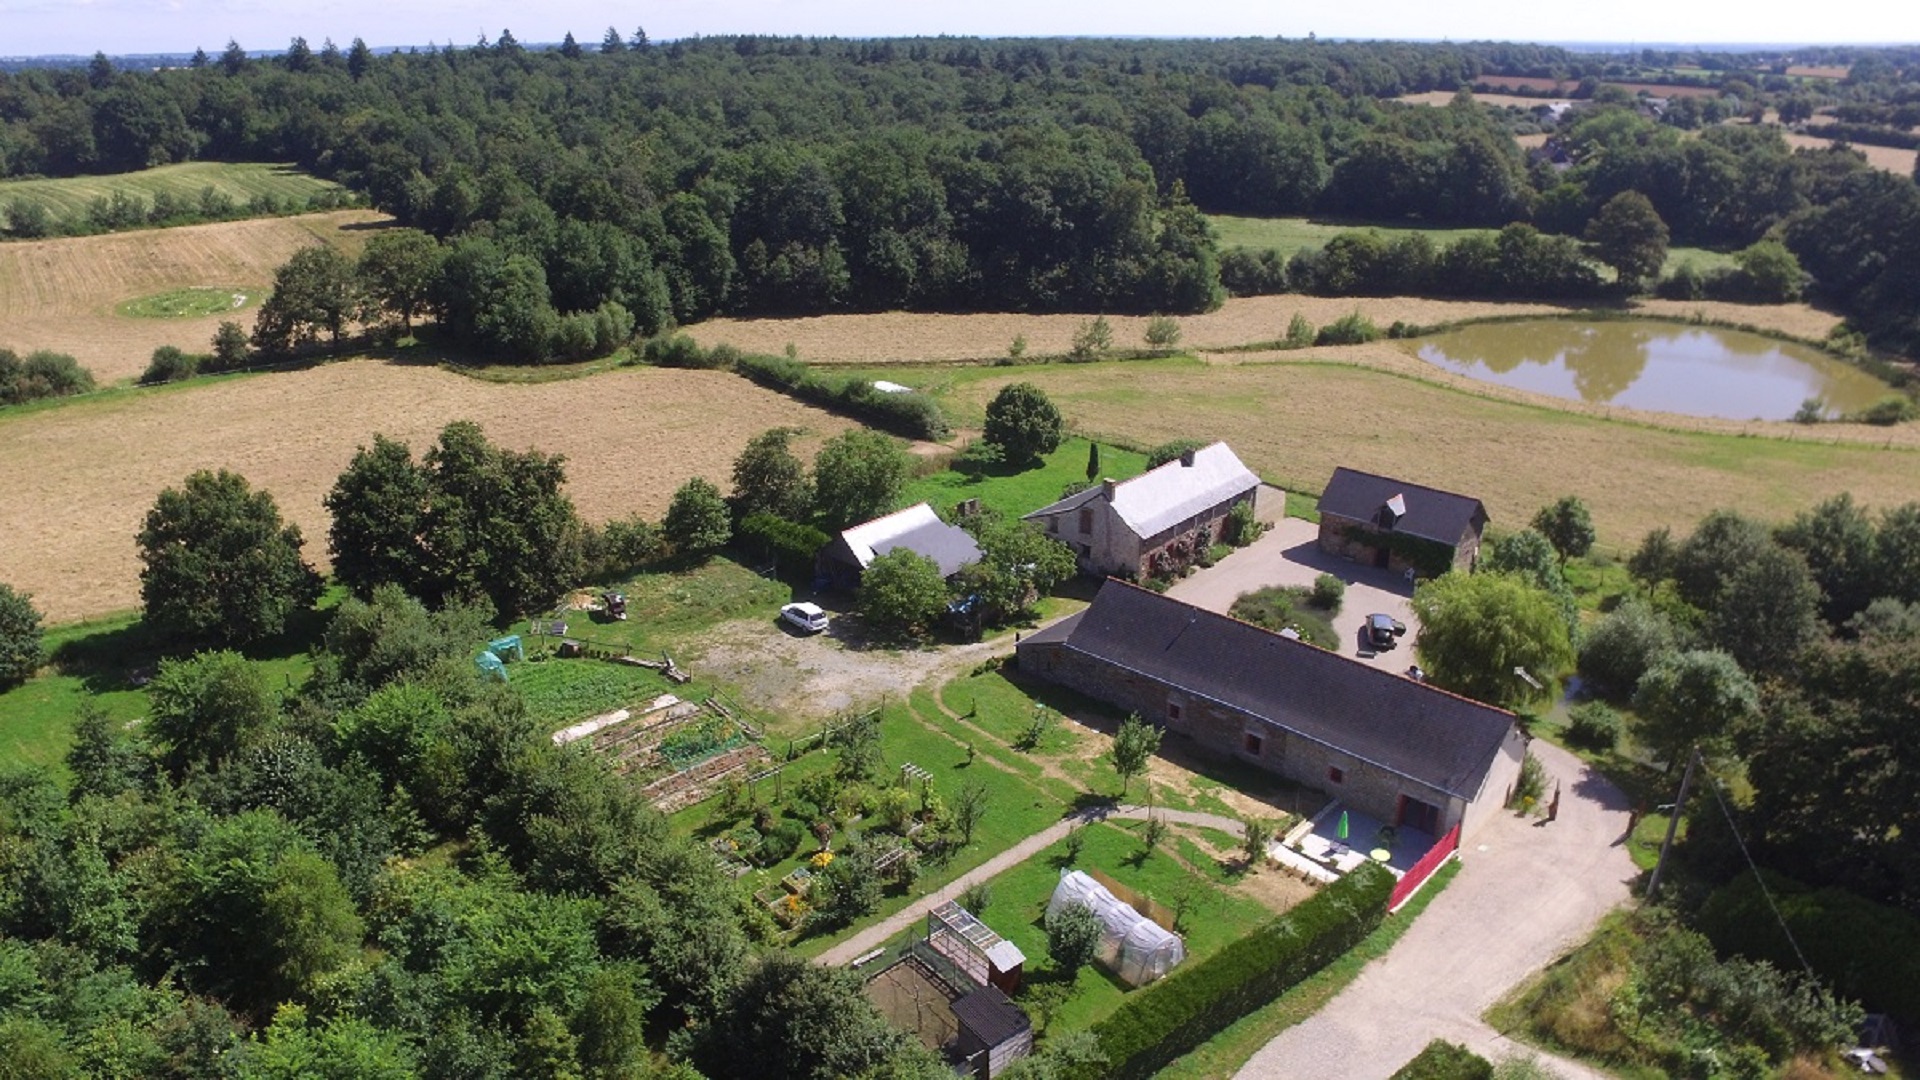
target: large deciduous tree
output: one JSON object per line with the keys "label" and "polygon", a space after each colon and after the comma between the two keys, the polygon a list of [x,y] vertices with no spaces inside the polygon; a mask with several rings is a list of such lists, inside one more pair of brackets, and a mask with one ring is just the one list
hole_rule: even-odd
{"label": "large deciduous tree", "polygon": [[0,692],[24,682],[37,671],[45,656],[40,614],[31,603],[29,596],[4,583],[0,583]]}
{"label": "large deciduous tree", "polygon": [[330,247],[316,246],[301,249],[276,271],[273,291],[257,314],[252,344],[263,352],[275,355],[288,355],[319,340],[323,332],[335,349],[340,345],[349,324],[359,315],[363,304],[359,277],[352,262]]}
{"label": "large deciduous tree", "polygon": [[886,512],[897,498],[911,471],[911,460],[898,441],[878,432],[855,428],[828,441],[816,455],[814,467],[815,507],[825,527],[840,528],[862,522]]}
{"label": "large deciduous tree", "polygon": [[862,575],[859,596],[860,612],[870,631],[881,638],[905,641],[923,639],[946,610],[948,592],[937,563],[904,547],[895,549],[874,559]]}
{"label": "large deciduous tree", "polygon": [[223,650],[163,661],[148,688],[151,713],[147,728],[161,744],[166,764],[176,776],[194,767],[217,768],[271,727],[279,709],[258,668],[237,653]]}
{"label": "large deciduous tree", "polygon": [[1000,448],[1006,461],[1015,467],[1025,467],[1058,448],[1063,436],[1063,422],[1060,412],[1042,390],[1030,383],[1021,382],[1003,387],[987,406],[983,436],[985,441]]}
{"label": "large deciduous tree", "polygon": [[376,433],[372,447],[360,447],[323,501],[331,516],[329,541],[334,577],[363,599],[370,598],[377,587],[389,583],[417,591],[426,575],[426,554],[421,541],[422,524],[430,501],[429,479],[405,444]]}
{"label": "large deciduous tree", "polygon": [[674,493],[663,522],[663,532],[679,555],[705,556],[726,545],[732,535],[732,523],[725,501],[712,483],[701,477],[695,477],[688,480]]}
{"label": "large deciduous tree", "polygon": [[356,269],[370,312],[386,314],[399,320],[404,333],[412,333],[413,318],[426,308],[439,277],[445,255],[440,243],[430,235],[413,229],[399,229],[378,233],[369,240],[358,261]]}
{"label": "large deciduous tree", "polygon": [[1754,683],[1731,656],[1720,651],[1699,650],[1668,654],[1649,669],[1641,679],[1632,701],[1639,721],[1635,737],[1670,765],[1682,759],[1689,748],[1697,746],[1712,757],[1724,754],[1739,726],[1757,715],[1760,701]]}
{"label": "large deciduous tree", "polygon": [[1821,593],[1800,554],[1771,545],[1729,575],[1723,585],[1716,611],[1715,625],[1723,631],[1725,648],[1749,671],[1761,676],[1786,674],[1785,668],[1822,633],[1818,616]]}
{"label": "large deciduous tree", "polygon": [[[1422,626],[1415,646],[1431,680],[1440,687],[1501,707],[1520,708],[1542,699],[1560,673],[1571,665],[1573,657],[1565,615],[1553,595],[1512,574],[1478,573],[1472,575],[1448,574],[1419,585],[1412,604]],[[1515,672],[1522,667],[1542,688],[1538,688]]]}
{"label": "large deciduous tree", "polygon": [[431,494],[422,534],[438,596],[443,600],[486,598],[501,618],[543,609],[577,581],[583,566],[582,526],[573,505],[561,489],[565,480],[564,457],[532,450],[516,452],[493,445],[475,422],[457,421],[448,425],[424,460]]}
{"label": "large deciduous tree", "polygon": [[770,952],[757,963],[717,1015],[695,1032],[693,1061],[706,1076],[761,1076],[773,1062],[782,1075],[799,1080],[829,1080],[852,1076],[927,1076],[921,1067],[929,1055],[901,1031],[891,1026],[861,991],[860,979],[847,969],[821,966],[787,952]]}
{"label": "large deciduous tree", "polygon": [[1596,690],[1617,700],[1628,698],[1647,670],[1675,646],[1675,636],[1670,623],[1643,598],[1634,595],[1624,598],[1618,606],[1582,634],[1578,650],[1579,672]]}
{"label": "large deciduous tree", "polygon": [[1634,290],[1643,282],[1657,276],[1666,259],[1670,231],[1650,200],[1639,192],[1628,190],[1609,200],[1587,226],[1585,236],[1595,257],[1615,270],[1623,287]]}
{"label": "large deciduous tree", "polygon": [[144,566],[141,577],[145,619],[160,633],[191,639],[243,644],[281,632],[292,614],[314,604],[321,590],[321,578],[300,556],[304,541],[296,524],[284,523],[270,493],[252,490],[243,477],[224,470],[217,473],[202,470],[189,476],[180,488],[163,489],[136,539]]}
{"label": "large deciduous tree", "polygon": [[756,513],[768,513],[791,521],[804,522],[812,510],[813,488],[802,461],[789,449],[797,428],[774,428],[756,435],[741,452],[733,464],[731,504],[736,517],[742,520]]}
{"label": "large deciduous tree", "polygon": [[1875,555],[1879,536],[1874,521],[1848,494],[1843,492],[1798,515],[1775,534],[1780,544],[1802,555],[1823,595],[1820,612],[1829,624],[1837,627],[1862,610],[1874,599],[1886,594]]}

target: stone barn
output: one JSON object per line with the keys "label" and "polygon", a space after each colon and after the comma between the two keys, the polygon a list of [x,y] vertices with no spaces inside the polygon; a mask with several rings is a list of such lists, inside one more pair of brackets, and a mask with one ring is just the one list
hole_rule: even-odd
{"label": "stone barn", "polygon": [[1489,517],[1482,502],[1475,498],[1342,467],[1336,468],[1319,501],[1319,546],[1323,551],[1369,565],[1431,578],[1452,569],[1472,570]]}
{"label": "stone barn", "polygon": [[1525,755],[1525,740],[1513,714],[1123,582],[1108,581],[1088,608],[1028,637],[1016,647],[1020,673],[1058,683],[1157,723],[1210,751],[1258,765],[1304,786],[1321,790],[1383,823],[1440,836],[1457,824],[1466,835],[1502,808]]}
{"label": "stone barn", "polygon": [[1140,476],[1124,482],[1108,480],[1023,516],[1074,550],[1083,572],[1138,580],[1190,562],[1209,544],[1220,541],[1226,517],[1236,504],[1254,501],[1260,482],[1223,441],[1188,453]]}

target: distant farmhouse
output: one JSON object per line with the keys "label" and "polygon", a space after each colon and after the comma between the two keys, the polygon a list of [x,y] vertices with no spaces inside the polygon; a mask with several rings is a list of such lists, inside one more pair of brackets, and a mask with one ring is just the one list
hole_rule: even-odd
{"label": "distant farmhouse", "polygon": [[1325,791],[1359,812],[1391,825],[1440,836],[1458,824],[1465,835],[1499,812],[1519,774],[1526,744],[1514,715],[1124,582],[1108,581],[1088,608],[1028,637],[1016,647],[1020,672],[1067,686],[1187,736],[1204,748],[1258,765],[1300,784]]}
{"label": "distant farmhouse", "polygon": [[943,577],[950,577],[965,566],[978,561],[982,554],[973,537],[961,528],[942,522],[929,505],[924,502],[844,530],[820,550],[816,558],[816,576],[830,581],[832,587],[848,592],[858,588],[862,575],[877,557],[904,548],[934,561]]}
{"label": "distant farmhouse", "polygon": [[1170,549],[1183,548],[1173,554],[1191,558],[1196,541],[1218,542],[1227,515],[1235,504],[1252,501],[1261,482],[1222,441],[1188,453],[1125,483],[1110,480],[1025,515],[1025,520],[1043,524],[1048,535],[1074,549],[1081,569],[1092,574],[1138,579],[1152,575]]}
{"label": "distant farmhouse", "polygon": [[1323,551],[1377,567],[1435,577],[1449,569],[1472,570],[1489,517],[1480,499],[1342,467],[1336,468],[1319,501],[1319,546]]}

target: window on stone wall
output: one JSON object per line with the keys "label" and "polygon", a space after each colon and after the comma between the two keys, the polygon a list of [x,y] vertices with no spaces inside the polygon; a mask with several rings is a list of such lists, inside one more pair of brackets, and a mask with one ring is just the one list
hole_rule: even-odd
{"label": "window on stone wall", "polygon": [[1263,745],[1263,739],[1260,734],[1253,732],[1247,732],[1244,736],[1244,749],[1247,754],[1257,756],[1262,753]]}
{"label": "window on stone wall", "polygon": [[1333,767],[1329,766],[1327,773],[1328,781],[1335,784],[1340,784],[1344,782],[1344,771],[1339,767]]}
{"label": "window on stone wall", "polygon": [[1179,722],[1182,718],[1182,706],[1176,703],[1168,702],[1166,709],[1167,719],[1173,722]]}
{"label": "window on stone wall", "polygon": [[1048,518],[1048,533],[1057,535],[1059,531],[1059,517],[1055,515]]}
{"label": "window on stone wall", "polygon": [[1082,534],[1090,534],[1093,530],[1093,512],[1091,508],[1084,507],[1079,510],[1078,531]]}

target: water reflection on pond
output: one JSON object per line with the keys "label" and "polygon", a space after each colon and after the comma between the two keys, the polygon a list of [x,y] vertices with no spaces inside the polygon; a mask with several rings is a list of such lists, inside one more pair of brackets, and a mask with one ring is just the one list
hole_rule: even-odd
{"label": "water reflection on pond", "polygon": [[1739,419],[1788,419],[1808,398],[1823,398],[1830,415],[1864,409],[1888,393],[1887,384],[1815,349],[1746,332],[1654,322],[1545,319],[1471,325],[1420,339],[1416,354],[1427,362],[1478,379],[1568,399],[1693,415]]}

